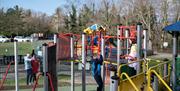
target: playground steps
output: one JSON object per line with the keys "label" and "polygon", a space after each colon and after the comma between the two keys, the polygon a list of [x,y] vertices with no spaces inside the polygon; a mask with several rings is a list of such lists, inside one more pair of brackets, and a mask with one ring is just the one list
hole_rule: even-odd
{"label": "playground steps", "polygon": [[[135,85],[137,87],[138,91],[154,91],[153,88],[149,87],[148,89],[147,84],[147,82],[145,82],[145,73],[139,73],[141,74],[131,77],[131,79]],[[135,87],[134,89],[132,85],[129,81],[130,80],[125,79],[125,80],[120,81],[120,84],[118,89],[120,89],[117,91],[135,91]],[[167,91],[167,90],[162,83],[159,83],[159,91]],[[178,90],[176,91],[180,91],[180,87],[177,87]]]}

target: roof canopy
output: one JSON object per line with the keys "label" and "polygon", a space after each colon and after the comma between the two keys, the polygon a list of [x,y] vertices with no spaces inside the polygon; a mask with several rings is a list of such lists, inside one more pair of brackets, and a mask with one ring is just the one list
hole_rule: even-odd
{"label": "roof canopy", "polygon": [[101,25],[97,24],[94,24],[83,30],[83,32],[87,34],[92,34],[93,32],[100,31],[106,31],[105,27],[104,27]]}
{"label": "roof canopy", "polygon": [[180,21],[179,21],[175,23],[167,26],[163,28],[163,30],[169,32],[169,33],[176,32],[180,32]]}

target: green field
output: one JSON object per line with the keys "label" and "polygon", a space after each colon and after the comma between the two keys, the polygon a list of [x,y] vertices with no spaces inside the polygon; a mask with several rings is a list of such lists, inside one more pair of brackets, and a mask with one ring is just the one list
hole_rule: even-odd
{"label": "green field", "polygon": [[[24,55],[28,53],[31,53],[32,49],[36,49],[38,45],[39,46],[40,46],[44,43],[50,42],[50,40],[45,40],[43,41],[28,42],[19,42],[17,43],[18,49],[18,55]],[[8,42],[6,43],[0,43],[0,55],[8,55],[6,56],[10,55],[14,55],[14,43],[12,42]]]}
{"label": "green field", "polygon": [[[61,86],[66,86],[70,84],[63,82],[62,81],[66,80],[70,80],[70,75],[63,74],[59,74],[58,76],[58,80],[62,82]],[[4,83],[4,86],[13,86],[15,84],[15,80],[13,79],[6,79]],[[19,83],[20,87],[21,85],[23,85],[21,86],[26,85],[26,78],[19,78],[18,82],[19,80]],[[42,75],[38,81],[39,84],[43,84],[43,78]]]}

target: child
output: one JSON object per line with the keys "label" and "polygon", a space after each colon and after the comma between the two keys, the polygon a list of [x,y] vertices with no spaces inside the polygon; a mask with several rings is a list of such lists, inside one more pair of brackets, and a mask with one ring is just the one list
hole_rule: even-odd
{"label": "child", "polygon": [[92,74],[97,84],[98,84],[97,91],[102,91],[103,87],[103,83],[101,75],[101,66],[103,63],[103,59],[102,55],[98,54],[100,55],[97,54],[94,54],[92,57],[91,61],[92,67]]}
{"label": "child", "polygon": [[31,62],[32,67],[32,71],[33,83],[36,79],[36,74],[38,73],[39,65],[39,61],[34,57],[32,57]]}

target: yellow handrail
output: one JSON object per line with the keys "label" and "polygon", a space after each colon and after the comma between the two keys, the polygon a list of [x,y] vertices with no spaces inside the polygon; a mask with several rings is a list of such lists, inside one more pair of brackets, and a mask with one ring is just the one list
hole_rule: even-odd
{"label": "yellow handrail", "polygon": [[110,64],[117,65],[117,63],[108,61],[104,61],[104,64]]}
{"label": "yellow handrail", "polygon": [[148,91],[152,91],[154,90],[150,87],[149,86]]}
{"label": "yellow handrail", "polygon": [[81,63],[83,61],[78,60],[74,60],[74,62],[78,62]]}
{"label": "yellow handrail", "polygon": [[136,91],[139,91],[135,84],[134,83],[131,79],[127,74],[123,72],[122,74],[121,72],[121,79],[123,79],[123,75],[124,75],[133,87]]}
{"label": "yellow handrail", "polygon": [[157,77],[165,86],[169,91],[173,91],[171,89],[161,77],[162,76],[158,75],[158,73],[154,70],[149,70],[148,73],[148,86],[147,84],[148,88],[151,88],[151,73],[154,73]]}
{"label": "yellow handrail", "polygon": [[159,67],[161,65],[167,64],[168,63],[173,61],[166,61],[168,62],[164,62],[151,67],[148,69],[150,70],[154,68]]}
{"label": "yellow handrail", "polygon": [[[161,65],[168,64],[168,68],[167,66],[168,70],[168,73],[165,77],[165,74],[163,78],[166,77],[170,76],[170,71],[171,67],[169,66],[170,64],[169,63],[173,61],[167,61],[156,65],[149,68],[148,70],[154,70],[155,68],[159,68]],[[161,74],[161,76],[162,76],[162,75]]]}
{"label": "yellow handrail", "polygon": [[83,61],[79,60],[66,60],[61,62],[73,62],[71,61],[76,62],[82,63],[81,62]]}
{"label": "yellow handrail", "polygon": [[121,74],[121,68],[124,66],[138,62],[142,62],[142,60],[138,61],[136,61],[129,63],[123,64],[118,67],[118,76],[122,75]]}

